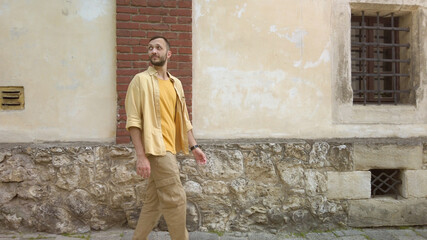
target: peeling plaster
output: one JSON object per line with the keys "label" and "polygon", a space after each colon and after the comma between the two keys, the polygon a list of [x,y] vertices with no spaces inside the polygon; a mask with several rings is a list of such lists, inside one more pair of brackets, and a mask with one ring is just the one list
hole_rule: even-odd
{"label": "peeling plaster", "polygon": [[[210,5],[209,5],[210,0],[206,0],[206,4],[205,5],[201,2],[194,1],[193,8],[193,13],[194,23],[196,27],[199,23],[199,18],[205,16],[205,14],[209,14],[210,12]],[[214,2],[216,0],[212,1]]]}
{"label": "peeling plaster", "polygon": [[[239,109],[243,106],[250,109],[260,108],[263,109],[277,109],[279,104],[281,101],[272,94],[277,85],[284,81],[287,75],[284,71],[280,70],[268,71],[257,70],[251,71],[243,71],[233,70],[223,67],[209,67],[204,71],[207,76],[214,77],[213,81],[216,87],[212,86],[211,88],[211,98],[221,97],[217,100],[222,101],[221,105],[227,105],[230,107]],[[215,104],[216,99],[212,99],[210,103]],[[243,83],[239,80],[244,80],[244,85]]]}
{"label": "peeling plaster", "polygon": [[238,18],[241,18],[242,14],[244,13],[247,6],[247,4],[246,2],[243,6],[243,7],[240,8],[239,5],[236,5],[236,9],[237,11],[236,16],[237,14]]}
{"label": "peeling plaster", "polygon": [[262,32],[261,28],[258,26],[252,23],[251,26],[253,30],[259,33]]}
{"label": "peeling plaster", "polygon": [[280,32],[285,32],[289,30],[287,28],[283,28],[278,30],[276,25],[271,25],[269,29],[271,33],[277,34],[276,35],[280,38],[284,38],[293,43],[299,48],[303,48],[304,46],[304,37],[307,33],[305,30],[301,29],[295,29],[291,34],[287,33],[282,33]]}
{"label": "peeling plaster", "polygon": [[28,33],[28,29],[24,27],[12,27],[9,31],[11,38],[11,39],[15,40],[19,39],[19,38],[27,33]]}
{"label": "peeling plaster", "polygon": [[275,33],[277,32],[277,28],[276,25],[271,25],[270,28],[270,32]]}
{"label": "peeling plaster", "polygon": [[289,94],[290,98],[294,99],[298,94],[298,89],[295,87],[294,87],[289,90]]}
{"label": "peeling plaster", "polygon": [[82,0],[82,3],[78,13],[80,17],[87,21],[91,21],[97,18],[106,14],[107,13],[106,9],[110,3],[109,2],[111,1],[105,0],[93,0],[89,1],[85,0],[85,1]]}
{"label": "peeling plaster", "polygon": [[[314,83],[295,77],[290,77],[289,74],[281,70],[274,70],[270,71],[260,70],[247,71],[233,70],[223,67],[215,67],[211,66],[204,70],[204,76],[212,76],[212,85],[210,86],[209,103],[211,108],[217,108],[219,105],[234,109],[239,109],[244,108],[252,111],[263,110],[272,110],[282,112],[287,112],[289,107],[301,101],[301,90],[306,91],[311,88],[316,97],[322,98],[323,94]],[[314,114],[318,111],[319,105],[314,108],[310,115]]]}
{"label": "peeling plaster", "polygon": [[300,67],[302,63],[302,60],[298,60],[300,61],[294,61],[294,62],[293,66],[296,67]]}
{"label": "peeling plaster", "polygon": [[194,20],[196,27],[198,24],[198,19],[203,16],[205,15],[201,13],[202,6],[196,2],[195,1],[193,12],[194,10],[194,16],[195,22]]}
{"label": "peeling plaster", "polygon": [[[223,66],[211,66],[203,69],[202,74],[206,80],[204,89],[209,89],[207,92],[203,91],[203,98],[199,102],[203,107],[197,118],[198,129],[212,129],[216,132],[226,123],[232,126],[227,133],[233,136],[247,133],[253,131],[258,133],[275,135],[275,132],[269,132],[270,128],[280,128],[285,124],[293,125],[296,122],[309,122],[316,118],[321,112],[324,95],[319,88],[318,84],[307,79],[295,76],[291,73],[287,72],[282,69],[275,69],[267,70],[263,68],[255,70],[238,70]],[[215,119],[204,112],[215,112],[219,115]],[[249,122],[242,119],[242,115],[251,120]],[[277,136],[287,135],[283,131],[277,134]],[[302,97],[308,92],[310,96],[306,98]],[[249,127],[242,132],[241,128]],[[265,119],[270,119],[267,124]]]}
{"label": "peeling plaster", "polygon": [[3,3],[0,7],[0,16],[4,13],[9,11],[9,5],[7,3]]}
{"label": "peeling plaster", "polygon": [[[319,1],[307,0],[298,1],[288,0],[281,1],[275,0],[263,2],[255,1],[233,1],[195,0],[194,5],[194,47],[195,51],[193,93],[193,115],[194,123],[201,136],[217,138],[290,136],[314,138],[319,137],[407,137],[422,136],[426,131],[424,121],[426,114],[418,106],[423,107],[425,102],[420,95],[427,95],[427,90],[417,87],[417,104],[413,106],[362,106],[353,106],[351,86],[347,86],[350,81],[342,82],[350,77],[349,48],[350,9],[348,0]],[[427,24],[424,7],[412,13],[421,18],[412,24],[422,33],[416,37],[420,39]],[[416,57],[417,63],[426,63],[423,50]],[[287,14],[283,14],[277,6],[286,6]],[[404,113],[385,118],[383,117],[400,111]],[[272,48],[262,49],[260,44],[264,44]],[[423,49],[425,44],[412,46]],[[381,122],[370,121],[377,117]],[[396,3],[401,0],[388,0]],[[413,0],[418,3],[425,0]],[[423,70],[421,77],[425,75]]]}
{"label": "peeling plaster", "polygon": [[316,62],[309,61],[304,65],[304,69],[317,67],[318,66],[322,63],[328,63],[330,60],[330,55],[328,50],[330,45],[330,41],[322,52],[319,58]]}

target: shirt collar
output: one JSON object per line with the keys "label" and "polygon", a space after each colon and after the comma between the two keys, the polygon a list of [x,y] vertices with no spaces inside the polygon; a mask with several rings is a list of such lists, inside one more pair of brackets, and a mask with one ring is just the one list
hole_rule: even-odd
{"label": "shirt collar", "polygon": [[[148,73],[152,76],[156,74],[157,72],[157,71],[154,67],[150,66],[149,65],[147,72],[148,70]],[[167,74],[172,82],[175,82],[175,78],[176,77],[172,76],[168,71]]]}

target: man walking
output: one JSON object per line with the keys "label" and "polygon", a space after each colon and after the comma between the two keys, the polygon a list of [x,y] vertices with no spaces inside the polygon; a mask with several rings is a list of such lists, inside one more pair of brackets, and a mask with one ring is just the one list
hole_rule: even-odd
{"label": "man walking", "polygon": [[160,35],[150,39],[148,46],[148,55],[152,65],[145,71],[137,74],[132,80],[128,88],[125,104],[127,118],[126,127],[130,133],[137,157],[136,168],[137,174],[144,178],[148,178],[146,196],[134,234],[133,240],[147,240],[149,234],[157,224],[160,217],[163,213],[172,240],[188,240],[188,233],[186,227],[186,197],[184,189],[181,183],[175,154],[180,151],[188,154],[190,148],[198,164],[206,164],[206,156],[197,144],[192,132],[192,127],[187,110],[184,94],[181,82],[167,71],[167,63],[172,54],[168,40]]}

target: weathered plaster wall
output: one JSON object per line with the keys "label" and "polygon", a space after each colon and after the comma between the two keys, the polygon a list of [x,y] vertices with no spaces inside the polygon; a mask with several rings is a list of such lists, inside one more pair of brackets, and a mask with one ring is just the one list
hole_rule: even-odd
{"label": "weathered plaster wall", "polygon": [[[193,121],[197,138],[267,138],[272,137],[305,138],[362,137],[414,137],[427,135],[427,103],[420,101],[416,106],[402,107],[391,106],[383,107],[367,107],[356,114],[344,116],[350,121],[336,121],[336,115],[349,108],[353,108],[352,104],[337,108],[332,104],[337,96],[336,91],[344,91],[338,87],[341,81],[350,81],[346,72],[335,67],[345,58],[350,34],[349,25],[351,9],[350,2],[373,2],[384,3],[384,1],[365,1],[331,0],[322,1],[304,0],[298,1],[288,0],[244,1],[194,0],[193,5]],[[424,11],[427,4],[423,1],[391,1],[386,2],[398,6],[405,2],[410,5],[417,5],[418,11]],[[425,64],[426,48],[418,48],[423,53],[416,64]],[[423,87],[417,90],[420,97],[426,89],[424,81]],[[425,15],[421,14],[420,21],[424,27]],[[421,33],[419,39],[425,39],[425,33]],[[425,41],[421,40],[420,45],[425,45]],[[351,121],[355,117],[362,120]],[[380,119],[379,123],[371,119]]]}
{"label": "weathered plaster wall", "polygon": [[0,86],[24,86],[25,96],[25,109],[21,111],[0,111],[0,142],[63,141],[113,141],[115,137],[116,109],[115,76],[115,1],[107,0],[74,0],[64,1],[50,0],[44,1],[4,0],[0,3],[0,34],[1,58],[0,71]]}

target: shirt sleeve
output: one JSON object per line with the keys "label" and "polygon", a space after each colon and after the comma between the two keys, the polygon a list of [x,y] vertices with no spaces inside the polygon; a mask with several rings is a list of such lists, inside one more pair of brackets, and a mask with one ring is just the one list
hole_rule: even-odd
{"label": "shirt sleeve", "polygon": [[130,127],[136,127],[142,130],[142,94],[143,94],[140,89],[138,82],[138,78],[136,75],[129,85],[126,96],[125,103],[126,116],[127,116],[126,124],[126,128],[128,131]]}
{"label": "shirt sleeve", "polygon": [[[184,114],[185,122],[187,130],[188,131],[192,130],[193,126],[192,128],[192,124],[189,118],[188,109],[187,111],[186,103],[185,103],[184,110]],[[185,102],[185,98],[184,97],[184,102]]]}
{"label": "shirt sleeve", "polygon": [[183,113],[185,121],[185,123],[187,131],[189,131],[193,129],[192,123],[191,123],[188,112],[187,107],[185,96],[185,95],[182,85],[181,86],[182,96],[184,104],[183,109],[184,107],[184,111]]}

